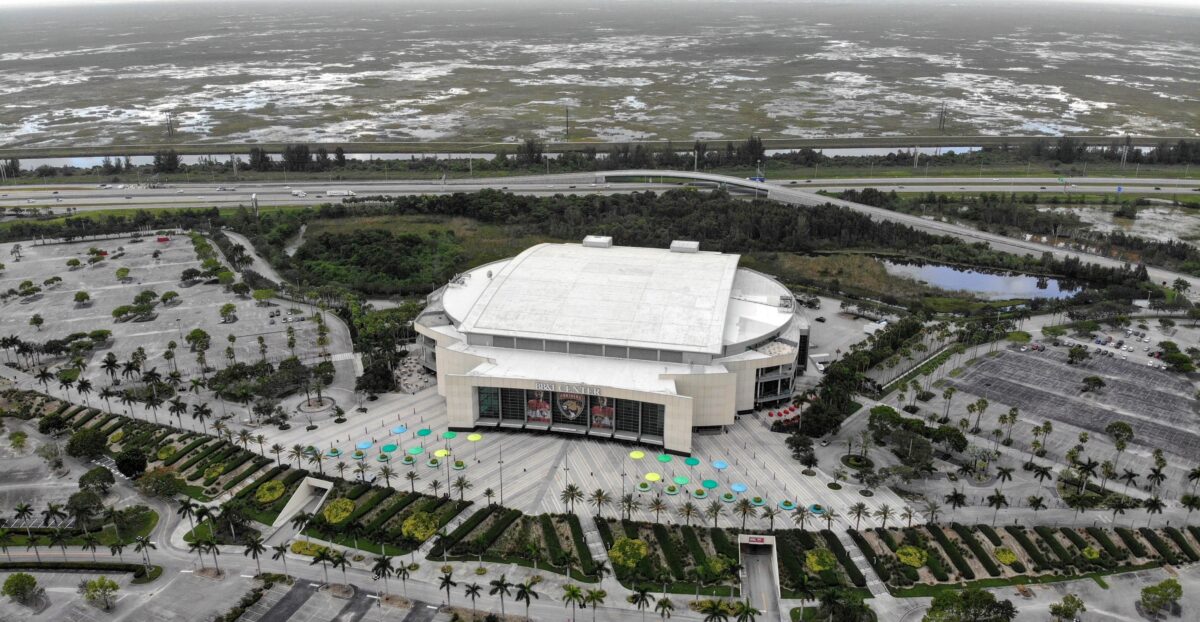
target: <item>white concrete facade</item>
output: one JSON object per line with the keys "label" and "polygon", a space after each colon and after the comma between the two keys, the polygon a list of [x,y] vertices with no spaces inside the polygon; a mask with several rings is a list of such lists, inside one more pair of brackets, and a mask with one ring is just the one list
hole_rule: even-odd
{"label": "white concrete facade", "polygon": [[668,452],[690,454],[693,429],[731,425],[736,414],[791,397],[791,380],[803,369],[809,327],[795,312],[791,292],[769,276],[737,267],[739,256],[699,251],[696,244],[675,242],[670,250],[612,246],[610,239],[590,237],[582,244],[540,244],[513,258],[474,268],[432,295],[416,324],[426,366],[437,371],[438,393],[445,398],[450,428],[513,427],[613,438],[663,446]]}

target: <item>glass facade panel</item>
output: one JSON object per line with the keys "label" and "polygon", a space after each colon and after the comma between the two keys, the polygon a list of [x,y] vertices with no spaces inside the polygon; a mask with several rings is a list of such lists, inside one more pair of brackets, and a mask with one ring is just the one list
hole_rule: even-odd
{"label": "glass facade panel", "polygon": [[551,421],[551,407],[553,399],[551,392],[530,390],[524,392],[524,417],[527,423],[539,425],[549,425]]}
{"label": "glass facade panel", "polygon": [[664,406],[660,404],[648,403],[641,403],[642,428],[642,435],[647,436],[662,437],[664,433]]}
{"label": "glass facade panel", "polygon": [[616,417],[616,428],[618,431],[638,433],[639,429],[640,408],[641,402],[629,400],[617,400]]}
{"label": "glass facade panel", "polygon": [[590,433],[603,436],[611,436],[614,428],[616,414],[615,399],[606,397],[592,396],[589,399]]}
{"label": "glass facade panel", "polygon": [[524,391],[519,389],[511,389],[506,388],[500,389],[502,417],[504,421],[524,421]]}
{"label": "glass facade panel", "polygon": [[477,395],[479,418],[484,419],[497,420],[500,415],[500,398],[499,389],[490,387],[479,387]]}

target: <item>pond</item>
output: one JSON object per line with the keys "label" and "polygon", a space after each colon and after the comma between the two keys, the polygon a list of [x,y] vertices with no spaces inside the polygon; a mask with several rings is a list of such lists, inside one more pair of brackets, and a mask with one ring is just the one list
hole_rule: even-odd
{"label": "pond", "polygon": [[991,273],[936,264],[903,263],[890,261],[881,261],[890,275],[908,278],[948,291],[964,291],[986,300],[1003,300],[1013,298],[1047,298],[1056,299],[1067,298],[1079,292],[1083,288],[1061,282],[1057,279],[1040,277],[1014,273]]}

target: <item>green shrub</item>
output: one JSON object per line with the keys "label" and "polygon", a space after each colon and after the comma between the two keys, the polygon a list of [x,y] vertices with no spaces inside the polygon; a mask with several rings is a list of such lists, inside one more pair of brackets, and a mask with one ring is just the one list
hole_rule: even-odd
{"label": "green shrub", "polygon": [[[866,581],[861,572],[849,557],[841,543],[833,532],[829,530],[821,530],[821,535],[842,566],[854,586],[859,587],[865,587]],[[733,557],[730,559],[737,559],[737,557]]]}
{"label": "green shrub", "polygon": [[329,502],[322,511],[322,514],[328,523],[332,525],[336,525],[341,523],[347,519],[355,509],[354,502],[346,498],[338,498]]}
{"label": "green shrub", "polygon": [[1198,561],[1197,553],[1181,531],[1174,527],[1167,527],[1163,530],[1171,539],[1183,554],[1187,557],[1190,562]]}
{"label": "green shrub", "polygon": [[1165,562],[1176,566],[1179,562],[1178,558],[1174,550],[1160,538],[1156,532],[1148,528],[1139,528],[1139,532],[1151,545]]}
{"label": "green shrub", "polygon": [[1122,527],[1116,527],[1114,530],[1124,543],[1127,549],[1131,552],[1133,556],[1140,558],[1146,558],[1148,553],[1142,544],[1130,529]]}
{"label": "green shrub", "polygon": [[990,525],[981,524],[976,526],[979,532],[983,534],[990,542],[995,547],[1002,546],[1003,542],[1001,538]]}
{"label": "green shrub", "polygon": [[1031,541],[1023,528],[1016,526],[1006,526],[1005,530],[1009,532],[1023,549],[1027,555],[1034,563],[1034,571],[1037,572],[1050,569],[1053,567],[1045,558],[1037,547]]}
{"label": "green shrub", "polygon": [[689,525],[685,525],[680,527],[681,534],[684,542],[693,560],[693,564],[697,566],[701,566],[705,563],[707,556],[694,529]]}
{"label": "green shrub", "polygon": [[1050,548],[1060,562],[1057,566],[1060,567],[1070,566],[1073,560],[1072,556],[1065,550],[1054,535],[1054,530],[1048,527],[1042,526],[1038,526],[1033,529]]}
{"label": "green shrub", "polygon": [[263,505],[271,503],[279,499],[284,493],[286,489],[282,482],[277,480],[273,480],[260,485],[255,492],[255,499],[258,503]]}
{"label": "green shrub", "polygon": [[429,552],[429,558],[436,558],[442,556],[447,549],[453,549],[456,544],[492,514],[498,506],[488,505],[479,510],[444,537],[439,538]]}
{"label": "green shrub", "polygon": [[673,576],[678,580],[685,578],[684,567],[684,563],[681,557],[681,549],[670,535],[666,527],[656,523],[653,527],[653,532],[669,568]]}
{"label": "green shrub", "polygon": [[554,526],[552,517],[548,514],[542,514],[538,518],[542,531],[544,540],[547,547],[550,561],[554,566],[562,566],[564,563],[564,553],[558,537],[557,531]]}
{"label": "green shrub", "polygon": [[475,542],[473,544],[474,552],[481,552],[489,549],[511,524],[523,515],[519,510],[512,509],[508,509],[496,520],[491,525],[486,532],[475,538]]}
{"label": "green shrub", "polygon": [[1097,527],[1088,527],[1084,529],[1093,539],[1097,541],[1109,556],[1116,561],[1122,561],[1128,558],[1128,553],[1125,549],[1115,546],[1111,539],[1106,531]]}
{"label": "green shrub", "polygon": [[156,456],[159,461],[164,461],[175,455],[178,450],[174,445],[167,445],[157,450]]}
{"label": "green shrub", "polygon": [[731,543],[724,529],[718,528],[712,528],[710,531],[710,538],[716,552],[730,559],[739,559],[739,552],[737,547]]}
{"label": "green shrub", "polygon": [[[163,461],[163,466],[170,466],[185,456],[198,447],[212,440],[211,438],[202,436],[194,440],[182,448],[169,458]],[[214,444],[219,445],[220,443]]]}
{"label": "green shrub", "polygon": [[995,577],[1000,576],[1001,572],[991,557],[981,545],[970,528],[956,523],[951,526],[962,540],[970,549],[977,559],[984,567],[990,576]]}
{"label": "green shrub", "polygon": [[595,574],[595,564],[588,547],[578,516],[572,513],[565,516],[567,522],[572,534],[572,539],[580,564],[583,573],[590,576]]}
{"label": "green shrub", "polygon": [[849,529],[847,532],[862,552],[882,582],[886,583],[890,580],[891,576],[890,566],[883,563],[874,549],[861,533],[853,529]]}
{"label": "green shrub", "polygon": [[960,575],[967,580],[973,580],[975,576],[974,572],[964,558],[956,543],[946,536],[942,528],[935,525],[926,527],[933,537],[945,552]]}

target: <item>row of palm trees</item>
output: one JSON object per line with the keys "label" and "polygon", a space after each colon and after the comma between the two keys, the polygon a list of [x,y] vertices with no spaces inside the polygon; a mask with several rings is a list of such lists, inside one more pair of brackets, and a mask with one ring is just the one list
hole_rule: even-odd
{"label": "row of palm trees", "polygon": [[[616,503],[611,494],[600,488],[587,496],[587,502],[595,508],[598,515],[603,515],[604,508],[616,504],[619,508],[621,517],[630,520],[634,512],[644,509],[655,514],[655,523],[661,522],[661,514],[671,512],[671,506],[658,494],[644,504],[632,493],[623,494]],[[726,503],[719,500],[711,500],[704,508],[688,500],[674,510],[676,516],[690,526],[691,521],[706,518],[712,521],[714,527],[718,525],[718,520],[726,514]],[[741,498],[730,507],[731,514],[740,518],[743,530],[748,519],[760,517],[768,520],[773,531],[775,520],[788,513],[774,506],[756,507],[749,499]],[[800,506],[789,512],[792,518],[803,530],[809,520],[825,519],[831,529],[833,521],[841,517],[832,509],[827,507],[819,514],[812,512],[808,507]],[[584,499],[583,493],[573,485],[568,485],[560,495],[560,499],[573,512],[575,503]]]}

